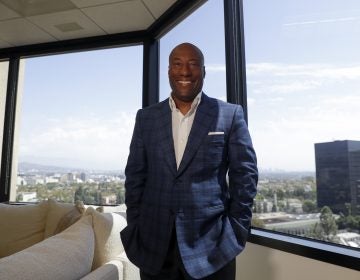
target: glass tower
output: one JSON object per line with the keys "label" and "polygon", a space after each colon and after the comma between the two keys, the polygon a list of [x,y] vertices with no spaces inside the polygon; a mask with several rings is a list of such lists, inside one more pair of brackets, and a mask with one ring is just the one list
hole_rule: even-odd
{"label": "glass tower", "polygon": [[318,207],[329,206],[334,213],[342,213],[346,214],[350,211],[354,214],[360,213],[360,141],[343,140],[345,141],[338,141],[322,143],[316,143],[315,146],[316,170],[317,190],[317,199]]}

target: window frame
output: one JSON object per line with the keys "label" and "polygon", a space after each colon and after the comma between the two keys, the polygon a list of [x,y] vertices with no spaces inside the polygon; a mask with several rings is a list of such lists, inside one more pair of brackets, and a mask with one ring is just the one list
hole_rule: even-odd
{"label": "window frame", "polygon": [[[248,241],[255,244],[265,246],[270,248],[305,257],[360,271],[360,249],[329,243],[319,240],[315,240],[269,230],[252,227]],[[227,90],[228,102],[234,103],[242,105],[246,118],[246,122],[248,123],[246,76],[244,25],[243,0],[224,0],[225,37],[226,47]]]}
{"label": "window frame", "polygon": [[[170,10],[158,19],[146,31],[142,31],[80,39],[74,39],[61,42],[46,43],[27,46],[8,48],[0,50],[0,60],[9,60],[9,65],[3,142],[0,183],[0,202],[9,201],[12,156],[15,124],[16,99],[19,65],[20,58],[47,55],[58,53],[71,53],[106,48],[136,45],[142,44],[144,49],[143,62],[143,107],[159,102],[159,39],[184,18],[202,5],[206,0],[187,1],[183,0],[175,3]],[[258,228],[252,228],[248,241],[252,243],[297,255],[360,271],[360,249],[352,248],[308,239]],[[245,113],[245,117],[247,122],[247,106],[245,58],[243,0],[223,0],[224,6],[225,45],[226,61],[227,101],[242,105]]]}

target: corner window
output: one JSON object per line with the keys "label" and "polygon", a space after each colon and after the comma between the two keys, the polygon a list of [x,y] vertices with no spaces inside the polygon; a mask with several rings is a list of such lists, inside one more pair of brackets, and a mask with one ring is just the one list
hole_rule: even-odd
{"label": "corner window", "polygon": [[356,248],[360,248],[360,134],[357,123],[360,116],[360,98],[358,92],[360,85],[360,35],[360,4],[356,1],[306,1],[276,1],[244,0],[244,8],[249,118],[250,128],[258,158],[259,174],[258,194],[255,201],[253,226]]}
{"label": "corner window", "polygon": [[18,90],[18,96],[13,163],[13,173],[11,191],[11,201],[33,202],[49,198],[53,198],[59,201],[70,202],[81,200],[88,204],[111,205],[124,203],[124,172],[136,111],[141,107],[142,47],[127,47],[67,54],[22,59],[24,69],[23,90]]}

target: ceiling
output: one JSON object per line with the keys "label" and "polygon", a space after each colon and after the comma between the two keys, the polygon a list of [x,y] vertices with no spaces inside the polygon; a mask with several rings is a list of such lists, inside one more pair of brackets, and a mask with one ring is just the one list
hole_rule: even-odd
{"label": "ceiling", "polygon": [[145,30],[150,26],[178,0],[0,0],[0,49],[5,48],[73,39],[135,31]]}

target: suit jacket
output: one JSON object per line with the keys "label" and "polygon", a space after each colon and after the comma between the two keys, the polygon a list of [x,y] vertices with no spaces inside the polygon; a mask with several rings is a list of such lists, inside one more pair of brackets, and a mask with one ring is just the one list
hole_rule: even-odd
{"label": "suit jacket", "polygon": [[186,270],[194,278],[201,278],[213,273],[233,259],[243,250],[248,235],[252,213],[251,209],[256,192],[257,176],[256,157],[241,106],[227,103],[207,96],[204,93],[198,106],[181,163],[177,170],[172,133],[172,117],[168,99],[152,106],[138,111],[127,164],[125,171],[126,179],[125,183],[128,226],[121,233],[122,241],[129,259],[142,270],[150,274],[157,274],[162,266],[167,252],[172,230],[175,224],[179,250]]}

